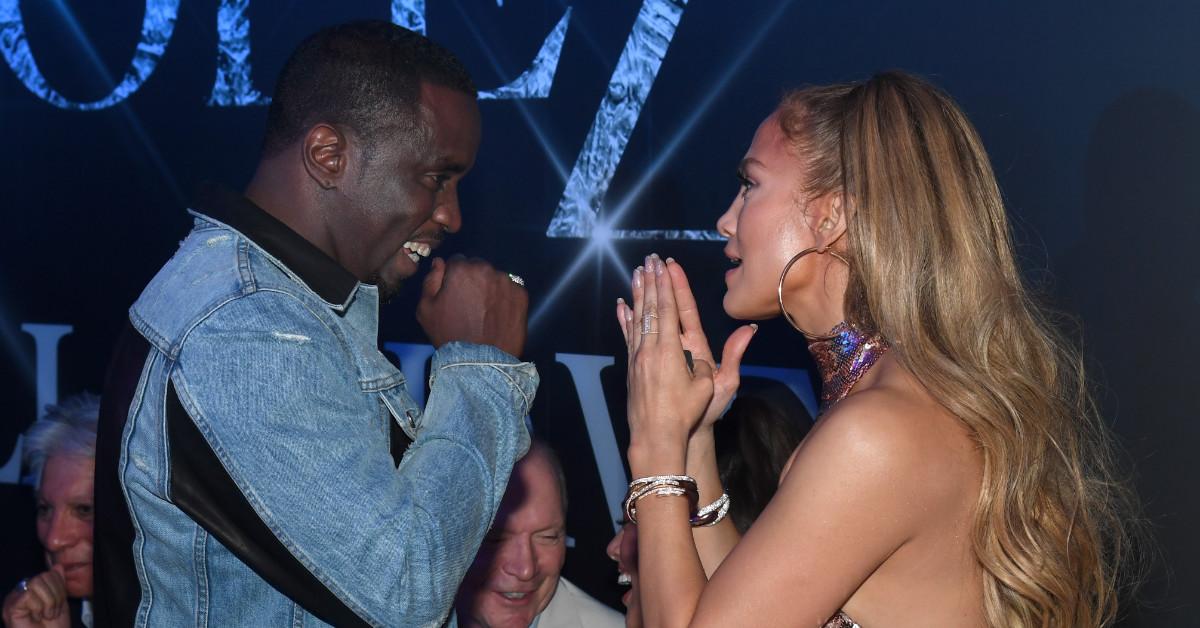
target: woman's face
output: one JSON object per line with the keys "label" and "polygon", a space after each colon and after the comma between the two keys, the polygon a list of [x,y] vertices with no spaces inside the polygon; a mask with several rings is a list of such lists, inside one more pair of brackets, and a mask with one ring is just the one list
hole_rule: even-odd
{"label": "woman's face", "polygon": [[93,484],[94,462],[92,458],[57,455],[47,459],[37,494],[37,535],[44,548],[47,565],[51,567],[58,565],[63,569],[68,596],[78,598],[90,598],[92,593],[93,527]]}
{"label": "woman's face", "polygon": [[642,628],[642,618],[640,608],[640,597],[637,572],[637,529],[635,524],[626,522],[606,547],[608,556],[617,563],[619,575],[618,582],[631,588],[623,596],[622,601],[626,607],[626,628]]}
{"label": "woman's face", "polygon": [[[779,315],[777,284],[786,264],[797,253],[814,246],[826,244],[833,230],[839,226],[825,218],[830,202],[828,196],[806,201],[803,195],[803,163],[792,151],[788,140],[780,126],[777,113],[773,113],[759,127],[738,171],[742,185],[736,198],[717,223],[718,230],[729,239],[724,252],[736,266],[725,274],[727,291],[722,304],[731,317],[743,320],[767,319]],[[818,280],[829,265],[829,256],[812,254],[797,262],[789,272],[784,289],[787,310],[799,321],[821,330],[830,328],[840,320],[840,312],[829,313],[826,300],[813,298],[812,287],[826,282]]]}

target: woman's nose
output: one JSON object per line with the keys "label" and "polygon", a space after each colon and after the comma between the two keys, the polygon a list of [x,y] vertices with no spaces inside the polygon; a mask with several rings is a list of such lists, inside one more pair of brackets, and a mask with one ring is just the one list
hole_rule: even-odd
{"label": "woman's nose", "polygon": [[46,537],[46,549],[52,552],[56,552],[75,543],[79,537],[77,526],[68,514],[58,510],[52,516],[51,524]]}
{"label": "woman's nose", "polygon": [[620,546],[624,530],[623,531],[623,526],[610,541],[606,548],[606,554],[611,560],[619,562],[620,556]]}

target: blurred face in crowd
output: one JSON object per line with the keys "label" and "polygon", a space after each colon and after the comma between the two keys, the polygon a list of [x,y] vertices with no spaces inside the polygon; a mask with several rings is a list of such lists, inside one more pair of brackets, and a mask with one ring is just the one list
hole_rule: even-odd
{"label": "blurred face in crowd", "polygon": [[642,628],[642,618],[640,608],[640,594],[638,585],[637,564],[638,557],[637,538],[637,526],[626,521],[621,528],[607,546],[607,555],[617,563],[618,575],[618,583],[631,588],[624,594],[622,601],[626,607],[626,628]]}
{"label": "blurred face in crowd", "polygon": [[565,515],[559,486],[553,467],[542,451],[535,447],[516,466],[493,525],[465,578],[456,603],[460,624],[467,627],[525,628],[546,608],[554,594],[565,557]]}
{"label": "blurred face in crowd", "polygon": [[93,525],[93,493],[94,459],[82,456],[56,455],[48,458],[44,466],[40,486],[37,492],[37,535],[44,548],[48,566],[61,566],[65,579],[68,596],[78,598],[90,598],[92,593]]}

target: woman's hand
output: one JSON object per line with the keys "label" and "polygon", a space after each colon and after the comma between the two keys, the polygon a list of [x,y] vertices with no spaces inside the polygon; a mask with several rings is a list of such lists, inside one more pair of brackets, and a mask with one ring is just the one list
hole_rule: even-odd
{"label": "woman's hand", "polygon": [[6,596],[3,606],[3,617],[5,625],[14,628],[36,628],[69,627],[70,621],[65,582],[60,565],[23,581],[23,587],[19,586]]}
{"label": "woman's hand", "polygon": [[686,364],[673,276],[659,257],[653,255],[646,258],[645,266],[634,271],[632,308],[622,302],[618,303],[618,317],[626,341],[629,359],[628,370],[628,419],[630,427],[630,467],[651,466],[634,473],[681,473],[688,435],[704,416],[713,398],[713,369],[710,353],[693,354],[693,369],[690,373]]}
{"label": "woman's hand", "polygon": [[[723,348],[721,361],[713,376],[714,394],[698,426],[697,431],[708,429],[721,417],[735,395],[740,384],[740,363],[751,339],[758,328],[757,324],[749,324],[738,328],[727,339]],[[685,273],[680,265],[670,258],[666,261],[666,271],[670,275],[681,328],[681,341],[683,348],[691,352],[693,358],[715,364],[708,341],[702,327],[695,299]]]}

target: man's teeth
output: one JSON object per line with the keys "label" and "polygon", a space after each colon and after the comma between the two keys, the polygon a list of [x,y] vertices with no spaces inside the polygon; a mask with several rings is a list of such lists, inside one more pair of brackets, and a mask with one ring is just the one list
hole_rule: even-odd
{"label": "man's teeth", "polygon": [[619,573],[617,581],[618,585],[630,586],[632,583],[632,579],[630,574],[624,573]]}
{"label": "man's teeth", "polygon": [[418,264],[421,257],[428,257],[432,249],[430,245],[428,244],[417,242],[405,242],[403,246],[406,251],[408,251],[408,255],[413,262]]}
{"label": "man's teeth", "polygon": [[506,598],[512,600],[516,600],[523,599],[529,594],[521,592],[502,592],[501,594]]}

